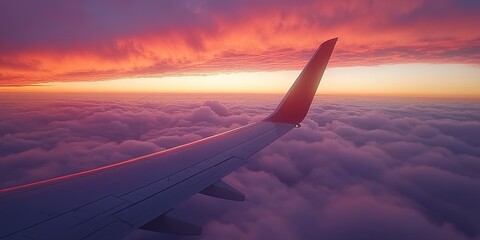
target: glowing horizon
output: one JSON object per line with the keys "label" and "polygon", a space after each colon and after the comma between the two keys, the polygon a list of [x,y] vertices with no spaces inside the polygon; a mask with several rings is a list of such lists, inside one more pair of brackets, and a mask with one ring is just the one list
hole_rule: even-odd
{"label": "glowing horizon", "polygon": [[[429,97],[480,98],[480,81],[477,81],[477,76],[480,76],[480,68],[471,65],[461,64],[398,64],[389,65],[362,67],[339,67],[329,68],[325,74],[317,94],[342,95],[404,96]],[[169,76],[157,78],[127,78],[114,80],[78,82],[49,82],[41,84],[15,87],[0,87],[0,92],[52,92],[59,93],[64,92],[97,93],[228,93],[275,94],[284,94],[289,88],[300,72],[300,70],[293,70],[289,71],[249,72],[215,73],[199,75]]]}

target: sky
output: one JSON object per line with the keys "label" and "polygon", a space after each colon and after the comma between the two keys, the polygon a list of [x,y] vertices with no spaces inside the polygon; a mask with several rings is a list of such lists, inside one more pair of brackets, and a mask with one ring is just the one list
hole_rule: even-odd
{"label": "sky", "polygon": [[233,202],[197,195],[178,206],[177,210],[194,217],[204,228],[203,236],[186,238],[137,230],[126,240],[173,239],[303,239],[349,240],[354,239],[480,239],[480,34],[480,0],[343,0],[256,1],[248,0],[111,1],[17,0],[0,2],[0,189],[104,166],[187,143],[263,119],[273,111],[318,46],[324,41],[335,37],[339,39],[308,115],[302,124],[251,158],[248,163],[224,179],[247,196],[245,202]]}
{"label": "sky", "polygon": [[70,1],[52,0],[44,1],[21,0],[17,1],[1,1],[0,7],[0,92],[191,92],[282,93],[291,83],[320,43],[331,38],[340,37],[321,91],[325,94],[428,96],[478,98],[480,94],[480,33],[476,26],[480,19],[480,2],[473,0],[414,0],[396,1],[374,0],[365,1],[353,0],[341,1],[319,0],[285,1],[215,1],[211,0],[193,1]]}

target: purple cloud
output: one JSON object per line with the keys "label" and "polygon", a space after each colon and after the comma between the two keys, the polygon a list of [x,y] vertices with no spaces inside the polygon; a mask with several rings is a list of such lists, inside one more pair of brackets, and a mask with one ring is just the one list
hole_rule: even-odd
{"label": "purple cloud", "polygon": [[[383,99],[318,97],[301,128],[295,129],[253,157],[246,165],[225,179],[247,195],[247,201],[243,203],[231,202],[198,195],[177,207],[205,224],[204,235],[193,239],[477,239],[480,235],[480,145],[476,137],[480,126],[480,109],[477,102],[416,99]],[[158,97],[140,99],[129,96],[122,96],[93,100],[87,98],[44,100],[32,96],[29,100],[19,101],[3,97],[0,107],[4,110],[0,118],[0,167],[2,171],[1,182],[5,186],[100,166],[192,141],[263,118],[273,110],[279,97],[262,98],[264,106],[260,106],[254,96],[226,97],[212,103],[210,96],[194,97]],[[126,239],[192,239],[154,233],[138,230]]]}

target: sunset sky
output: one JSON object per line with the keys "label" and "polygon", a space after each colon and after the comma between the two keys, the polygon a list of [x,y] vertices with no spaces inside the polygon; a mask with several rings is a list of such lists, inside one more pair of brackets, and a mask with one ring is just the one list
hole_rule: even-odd
{"label": "sunset sky", "polygon": [[288,88],[320,43],[335,36],[340,38],[319,92],[326,94],[480,97],[480,33],[477,29],[480,21],[480,2],[472,0],[420,0],[388,1],[380,0],[360,1],[356,0],[338,1],[319,0],[314,1],[141,1],[84,1],[80,2],[19,0],[0,2],[0,92],[231,92],[254,93],[282,93]]}
{"label": "sunset sky", "polygon": [[[245,194],[247,201],[239,203],[212,198],[198,194],[174,208],[198,220],[204,227],[203,236],[186,238],[137,230],[124,240],[174,239],[179,240],[246,240],[257,239],[302,240],[405,239],[480,240],[480,0],[474,0],[163,0],[0,0],[0,190],[119,163],[201,139],[264,119],[271,114],[319,45],[328,39],[339,38],[308,114],[301,125],[255,155],[244,165],[223,179]],[[0,229],[7,220],[0,212]]]}

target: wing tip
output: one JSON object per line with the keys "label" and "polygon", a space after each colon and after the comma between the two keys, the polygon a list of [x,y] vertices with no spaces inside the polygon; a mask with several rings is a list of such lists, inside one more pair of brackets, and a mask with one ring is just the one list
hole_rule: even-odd
{"label": "wing tip", "polygon": [[265,119],[265,121],[298,124],[304,119],[309,109],[319,84],[327,65],[337,41],[339,37],[336,37],[325,41],[320,45],[296,80],[275,111],[270,116]]}
{"label": "wing tip", "polygon": [[334,42],[335,43],[338,41],[339,37],[335,37],[333,38],[332,38],[323,42],[321,45],[322,45]]}

